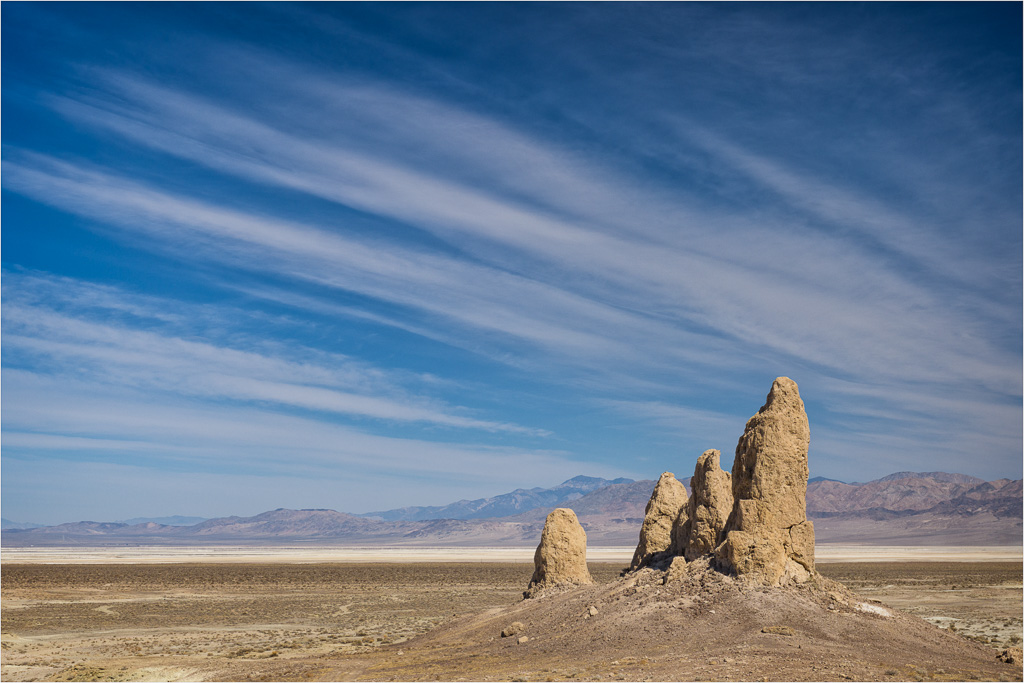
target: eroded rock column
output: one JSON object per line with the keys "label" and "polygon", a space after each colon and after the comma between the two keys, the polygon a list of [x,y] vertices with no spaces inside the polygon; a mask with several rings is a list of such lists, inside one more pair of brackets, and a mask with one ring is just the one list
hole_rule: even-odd
{"label": "eroded rock column", "polygon": [[688,497],[684,485],[675,478],[673,473],[664,471],[654,489],[645,510],[645,517],[640,532],[638,544],[629,568],[635,569],[647,563],[654,554],[668,550],[673,546],[673,529],[686,523]]}
{"label": "eroded rock column", "polygon": [[720,468],[720,451],[712,449],[706,451],[698,458],[690,484],[692,493],[689,503],[689,514],[685,526],[678,534],[683,541],[682,546],[676,552],[690,561],[714,551],[722,540],[725,528],[733,507],[733,499],[731,475]]}
{"label": "eroded rock column", "polygon": [[593,584],[586,562],[586,534],[573,510],[566,508],[559,508],[554,510],[547,516],[540,542],[535,553],[535,570],[526,594],[528,597],[545,588],[563,584]]}
{"label": "eroded rock column", "polygon": [[812,523],[806,519],[806,491],[808,475],[809,424],[796,383],[785,377],[775,379],[764,406],[749,420],[737,446],[732,476],[733,509],[726,524],[724,540],[715,552],[721,566],[752,579],[772,586],[806,581],[814,571],[814,536]]}

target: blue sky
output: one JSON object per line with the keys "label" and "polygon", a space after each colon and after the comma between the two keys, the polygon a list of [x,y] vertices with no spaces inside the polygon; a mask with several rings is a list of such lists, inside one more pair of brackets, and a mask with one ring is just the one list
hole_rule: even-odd
{"label": "blue sky", "polygon": [[727,466],[746,419],[759,408],[774,376],[796,379],[812,420],[811,474],[861,482],[899,470],[963,472],[990,479],[1022,476],[1021,9],[1020,3],[794,4],[406,4],[6,3],[2,8],[3,144],[2,506],[4,518],[42,523],[141,516],[251,514],[278,507],[324,507],[356,512],[498,494],[521,486],[550,486],[577,474],[655,478],[666,469],[687,476],[703,449],[720,448]]}

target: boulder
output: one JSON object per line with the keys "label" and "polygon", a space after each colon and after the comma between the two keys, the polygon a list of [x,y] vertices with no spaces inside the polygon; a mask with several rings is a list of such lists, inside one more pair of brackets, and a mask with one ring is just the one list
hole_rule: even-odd
{"label": "boulder", "polygon": [[504,638],[514,636],[523,631],[525,627],[523,623],[518,621],[514,621],[507,627],[501,631],[501,637]]}
{"label": "boulder", "polygon": [[732,472],[733,508],[725,527],[724,539],[715,552],[719,565],[749,579],[770,586],[806,582],[814,572],[814,536],[812,523],[806,519],[806,491],[808,475],[809,424],[796,383],[785,377],[775,379],[764,406],[749,420],[737,446]]}
{"label": "boulder", "polygon": [[552,586],[570,584],[580,585],[593,583],[586,562],[586,534],[573,511],[567,508],[559,508],[554,510],[547,516],[541,539],[534,556],[535,570],[525,596],[531,597],[541,590]]}
{"label": "boulder", "polygon": [[675,478],[673,473],[664,471],[654,489],[645,510],[645,517],[640,531],[638,543],[630,567],[634,569],[643,566],[657,553],[670,550],[673,545],[673,529],[685,526],[688,497],[684,485]]}
{"label": "boulder", "polygon": [[678,542],[674,553],[684,555],[686,560],[690,561],[714,551],[721,542],[726,524],[733,508],[733,499],[731,475],[720,468],[720,451],[712,449],[706,451],[699,457],[690,483],[692,492],[688,507],[688,518],[676,535],[683,543]]}

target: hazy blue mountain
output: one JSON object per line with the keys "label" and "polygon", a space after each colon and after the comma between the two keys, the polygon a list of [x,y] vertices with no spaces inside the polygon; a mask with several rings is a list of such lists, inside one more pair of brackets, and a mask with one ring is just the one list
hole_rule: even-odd
{"label": "hazy blue mountain", "polygon": [[44,525],[31,523],[17,522],[4,518],[0,518],[0,528],[5,529],[30,529],[39,528]]}
{"label": "hazy blue mountain", "polygon": [[120,523],[131,525],[153,523],[169,526],[192,526],[198,524],[207,520],[208,518],[189,516],[174,515],[176,516],[158,517],[139,517],[126,520],[119,520]]}
{"label": "hazy blue mountain", "polygon": [[903,479],[930,479],[938,482],[954,484],[980,484],[985,481],[979,478],[964,474],[941,472],[918,472],[903,471],[894,473],[868,483],[881,482],[888,482]]}
{"label": "hazy blue mountain", "polygon": [[511,516],[534,508],[563,506],[589,493],[611,485],[633,483],[632,479],[620,478],[612,480],[580,475],[551,488],[520,489],[493,497],[473,500],[462,500],[443,506],[421,506],[366,513],[360,516],[390,521],[415,521],[445,519],[476,519]]}
{"label": "hazy blue mountain", "polygon": [[[569,506],[580,518],[591,522],[599,520],[603,521],[615,519],[624,521],[628,520],[639,528],[644,518],[646,505],[657,482],[653,480],[642,480],[609,485],[593,491],[577,499]],[[546,517],[556,506],[547,506],[532,509],[515,515],[502,518],[509,521],[536,522],[543,523]],[[681,481],[690,493],[689,476]]]}

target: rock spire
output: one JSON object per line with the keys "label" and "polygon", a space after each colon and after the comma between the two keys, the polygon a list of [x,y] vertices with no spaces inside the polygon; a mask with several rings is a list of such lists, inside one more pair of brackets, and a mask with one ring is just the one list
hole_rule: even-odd
{"label": "rock spire", "polygon": [[638,544],[629,568],[634,569],[647,563],[654,554],[669,550],[673,543],[674,530],[685,523],[688,499],[686,489],[682,483],[677,480],[672,472],[664,472],[657,483],[645,509],[645,517],[640,531]]}
{"label": "rock spire", "polygon": [[814,535],[812,523],[806,519],[806,491],[808,475],[809,424],[796,383],[785,377],[775,379],[764,406],[749,420],[737,446],[732,472],[733,509],[726,524],[724,540],[716,550],[716,558],[723,568],[770,586],[806,581],[814,571]]}
{"label": "rock spire", "polygon": [[548,515],[534,559],[535,570],[525,596],[530,597],[545,588],[565,584],[573,584],[580,585],[593,583],[586,562],[586,534],[572,509],[565,508],[557,508]]}
{"label": "rock spire", "polygon": [[689,503],[687,519],[678,534],[679,541],[675,549],[675,554],[684,556],[688,562],[714,551],[723,538],[725,526],[733,508],[733,499],[731,475],[720,468],[720,451],[711,449],[706,451],[698,458],[690,484],[692,493]]}

